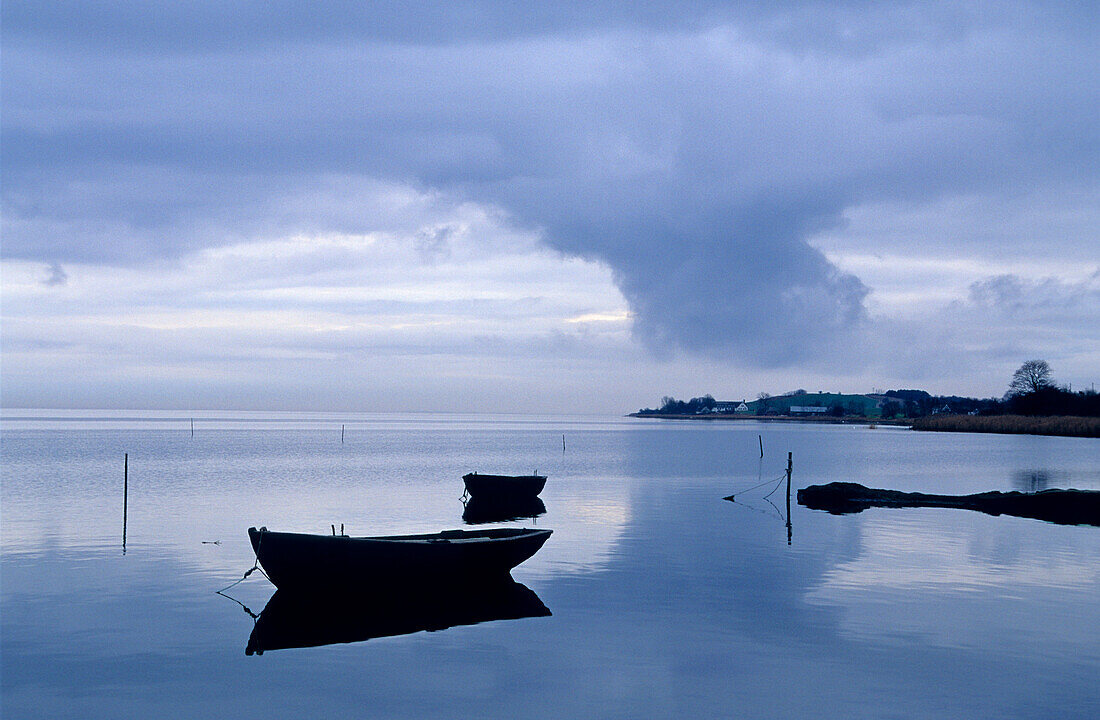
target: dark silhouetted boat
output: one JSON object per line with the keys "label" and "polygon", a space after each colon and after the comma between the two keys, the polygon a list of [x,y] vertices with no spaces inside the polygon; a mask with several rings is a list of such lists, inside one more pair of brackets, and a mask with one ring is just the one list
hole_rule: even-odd
{"label": "dark silhouetted boat", "polygon": [[252,527],[247,532],[260,565],[277,588],[305,592],[325,588],[362,589],[387,583],[436,582],[507,577],[510,570],[532,556],[546,542],[552,531],[543,529],[499,528],[480,530],[449,530],[434,534],[364,537],[276,532]]}
{"label": "dark silhouetted boat", "polygon": [[462,519],[469,524],[476,524],[511,521],[525,519],[532,519],[546,512],[546,506],[539,497],[508,497],[500,498],[492,496],[470,497],[465,503]]}
{"label": "dark silhouetted boat", "polygon": [[537,496],[544,488],[547,478],[538,474],[517,476],[486,474],[481,474],[474,472],[463,476],[467,492],[471,497],[492,498],[529,498]]}
{"label": "dark silhouetted boat", "polygon": [[248,656],[271,650],[359,642],[375,638],[401,635],[424,631],[438,631],[453,627],[502,620],[550,616],[551,612],[533,591],[509,578],[487,583],[467,583],[459,587],[435,584],[405,586],[389,592],[368,595],[294,594],[281,589],[276,591],[256,620],[245,651]]}

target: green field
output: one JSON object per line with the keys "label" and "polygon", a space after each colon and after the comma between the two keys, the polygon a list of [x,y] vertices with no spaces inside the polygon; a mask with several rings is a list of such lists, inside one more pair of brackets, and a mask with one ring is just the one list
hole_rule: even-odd
{"label": "green field", "polygon": [[753,415],[763,415],[770,411],[786,414],[790,412],[790,406],[813,406],[831,408],[840,406],[846,415],[858,415],[868,417],[881,417],[881,410],[876,400],[865,395],[832,393],[808,393],[794,396],[778,396],[746,403]]}

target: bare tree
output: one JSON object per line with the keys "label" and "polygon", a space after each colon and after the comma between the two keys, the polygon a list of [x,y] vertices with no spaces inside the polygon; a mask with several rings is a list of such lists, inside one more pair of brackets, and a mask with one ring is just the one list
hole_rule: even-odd
{"label": "bare tree", "polygon": [[1050,365],[1044,360],[1029,360],[1022,364],[1015,372],[1009,386],[1009,395],[1023,395],[1035,392],[1053,386]]}

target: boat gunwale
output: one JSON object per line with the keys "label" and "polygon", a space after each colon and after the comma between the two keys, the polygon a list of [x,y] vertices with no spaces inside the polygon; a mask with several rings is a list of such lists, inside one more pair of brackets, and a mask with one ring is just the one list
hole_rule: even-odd
{"label": "boat gunwale", "polygon": [[437,543],[446,541],[451,543],[498,542],[551,534],[553,530],[538,528],[491,528],[472,530],[451,530],[435,533],[382,536],[356,536],[276,531],[264,528],[249,528],[259,533],[267,533],[298,538],[310,538],[330,540],[359,541],[369,541],[373,543]]}
{"label": "boat gunwale", "polygon": [[504,480],[539,480],[546,481],[548,476],[535,474],[521,475],[511,475],[491,474],[479,473],[475,471],[462,476],[463,480],[470,478],[474,478]]}

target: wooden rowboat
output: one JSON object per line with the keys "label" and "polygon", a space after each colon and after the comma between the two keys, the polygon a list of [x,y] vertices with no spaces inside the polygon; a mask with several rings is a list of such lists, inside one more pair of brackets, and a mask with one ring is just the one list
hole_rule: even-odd
{"label": "wooden rowboat", "polygon": [[536,553],[551,535],[551,529],[497,528],[470,531],[450,530],[433,534],[363,537],[276,532],[252,527],[247,532],[260,565],[277,588],[300,592],[321,589],[366,589],[394,583],[461,582],[507,577],[510,570]]}
{"label": "wooden rowboat", "polygon": [[516,476],[488,474],[481,474],[474,472],[463,476],[467,492],[471,497],[514,498],[537,496],[544,488],[547,478],[538,474]]}

